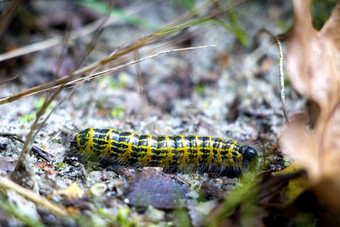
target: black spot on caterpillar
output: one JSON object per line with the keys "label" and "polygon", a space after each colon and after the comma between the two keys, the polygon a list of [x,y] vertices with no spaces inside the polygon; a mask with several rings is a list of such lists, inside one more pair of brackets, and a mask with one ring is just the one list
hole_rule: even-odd
{"label": "black spot on caterpillar", "polygon": [[210,136],[203,136],[191,135],[187,136],[179,135],[172,136],[164,135],[159,136],[147,135],[139,135],[133,132],[123,132],[113,129],[108,129],[88,128],[78,133],[74,138],[70,146],[72,152],[80,155],[84,160],[94,159],[99,161],[106,166],[111,164],[126,165],[141,167],[145,166],[182,169],[197,169],[203,172],[218,172],[223,175],[232,176],[237,176],[245,169],[257,161],[257,152],[254,148],[247,145],[240,146],[236,141],[232,140],[227,141],[221,138],[214,138]]}

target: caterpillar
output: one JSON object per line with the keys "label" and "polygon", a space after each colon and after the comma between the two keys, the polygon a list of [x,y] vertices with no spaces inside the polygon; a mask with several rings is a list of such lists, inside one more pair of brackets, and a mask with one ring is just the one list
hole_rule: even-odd
{"label": "caterpillar", "polygon": [[247,145],[240,146],[236,141],[232,140],[227,141],[221,138],[216,138],[209,136],[203,136],[191,135],[187,136],[179,135],[170,136],[166,135],[157,136],[151,135],[139,135],[133,132],[123,132],[113,129],[108,129],[88,128],[78,133],[74,138],[70,145],[70,149],[85,159],[93,158],[107,165],[114,163],[142,167],[148,166],[153,167],[163,167],[169,169],[173,168],[180,169],[191,168],[206,172],[210,171],[214,172],[218,171],[222,174],[230,176],[237,176],[246,168],[257,159],[258,154],[255,148]]}

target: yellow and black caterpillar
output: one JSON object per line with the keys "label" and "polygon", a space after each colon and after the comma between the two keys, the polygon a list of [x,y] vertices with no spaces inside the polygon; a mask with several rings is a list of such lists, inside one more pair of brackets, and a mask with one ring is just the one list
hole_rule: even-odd
{"label": "yellow and black caterpillar", "polygon": [[173,168],[193,168],[201,170],[205,172],[208,171],[219,172],[222,174],[230,176],[237,176],[246,168],[257,159],[257,152],[254,148],[247,145],[240,146],[236,141],[230,140],[227,141],[221,138],[214,138],[210,136],[202,136],[192,135],[188,136],[178,135],[172,136],[164,135],[160,136],[146,135],[139,135],[133,132],[121,132],[114,129],[107,129],[89,128],[79,132],[71,143],[71,150],[79,154],[85,159],[94,158],[98,160],[102,163],[115,163],[134,166],[143,166]]}

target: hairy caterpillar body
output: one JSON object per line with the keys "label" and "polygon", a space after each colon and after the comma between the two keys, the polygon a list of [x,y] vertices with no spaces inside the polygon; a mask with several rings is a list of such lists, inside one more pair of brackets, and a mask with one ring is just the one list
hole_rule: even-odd
{"label": "hairy caterpillar body", "polygon": [[89,128],[79,132],[71,143],[71,150],[79,154],[86,159],[89,158],[95,158],[100,161],[106,163],[115,163],[134,166],[142,166],[173,168],[198,168],[204,171],[218,171],[222,174],[233,176],[237,176],[254,161],[257,160],[257,152],[254,148],[247,145],[240,146],[236,141],[232,140],[227,141],[221,138],[214,138],[210,136],[203,136],[191,135],[187,136],[179,135],[172,136],[164,135],[160,136],[146,135],[139,135],[133,132],[123,132],[113,129],[107,129]]}

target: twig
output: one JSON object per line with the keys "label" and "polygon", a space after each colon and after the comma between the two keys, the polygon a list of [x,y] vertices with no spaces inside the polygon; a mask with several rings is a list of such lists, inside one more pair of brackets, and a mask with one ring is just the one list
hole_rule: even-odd
{"label": "twig", "polygon": [[50,211],[62,217],[67,217],[68,213],[61,207],[52,203],[43,197],[19,185],[5,177],[0,176],[0,188],[4,190],[12,190],[29,200],[35,203],[43,206]]}
{"label": "twig", "polygon": [[[14,177],[19,169],[22,163],[23,159],[23,155],[28,152],[28,151],[31,146],[33,140],[42,127],[59,105],[61,105],[65,99],[71,95],[74,90],[73,90],[63,99],[58,102],[52,109],[42,122],[40,123],[40,127],[38,127],[38,123],[40,118],[45,112],[48,106],[59,94],[64,88],[66,82],[59,84],[61,85],[57,88],[59,89],[53,93],[52,94],[53,89],[49,89],[50,93],[46,95],[46,97],[45,101],[43,105],[36,115],[35,121],[34,122],[31,127],[30,132],[28,133],[26,141],[24,142],[24,146],[20,155],[18,159],[18,161],[14,170],[12,174],[12,177]],[[108,18],[107,16],[105,21],[104,19],[104,23],[99,24],[99,27],[95,28],[98,29],[97,33],[97,36],[94,37],[91,43],[91,46],[94,46],[99,34],[98,33],[101,30]],[[65,51],[65,47],[63,52],[61,56],[60,57],[60,61],[59,66],[60,67],[62,62],[64,58]],[[64,37],[64,43],[66,48],[66,46],[67,42],[71,35],[69,34]],[[87,54],[91,53],[92,48],[91,48],[87,50]],[[82,65],[82,62],[78,63]],[[33,150],[33,145],[31,149]],[[85,59],[84,57],[83,60]]]}
{"label": "twig", "polygon": [[[41,148],[37,146],[35,146],[33,145],[31,149],[33,152],[37,153],[37,155],[48,162],[52,162],[51,161],[44,153],[48,153],[48,152]],[[16,134],[8,133],[0,133],[0,138],[1,136],[4,137],[11,137],[16,140],[24,144],[25,144],[25,142],[21,137]]]}
{"label": "twig", "polygon": [[[49,39],[35,43],[4,53],[0,54],[0,62],[17,57],[35,52],[55,46],[59,45],[63,43],[63,38],[61,37],[54,37]],[[103,19],[104,18],[99,19],[92,23],[84,27],[80,33],[71,33],[70,36],[70,40],[73,40],[81,36],[83,36],[93,32],[101,25],[103,20],[106,21],[107,19],[106,23],[102,26],[107,26],[117,21],[114,18],[106,19],[106,17]]]}
{"label": "twig", "polygon": [[14,170],[12,174],[12,177],[14,177],[17,173],[24,160],[23,158],[25,154],[29,151],[32,146],[34,135],[34,130],[36,129],[40,118],[44,113],[47,107],[61,91],[63,89],[62,85],[49,99],[46,99],[43,105],[36,115],[35,121],[34,122],[31,127],[31,129],[26,138],[23,148],[21,152]]}
{"label": "twig", "polygon": [[[149,110],[147,98],[144,83],[144,79],[141,70],[139,62],[134,65],[136,66],[136,70],[138,79],[139,89],[139,94],[142,101],[142,106],[145,107],[141,110],[142,116],[148,116],[149,114]],[[137,60],[140,58],[138,50],[137,49],[134,53],[134,57],[136,61]]]}
{"label": "twig", "polygon": [[101,65],[100,61],[91,64],[78,70],[71,74],[60,79],[41,85],[26,90],[0,99],[0,105],[6,103],[7,103],[26,97],[39,93],[51,90],[51,89],[55,89],[61,86],[66,86],[82,81],[89,79],[92,79],[96,77],[107,73],[116,71],[123,68],[145,60],[147,60],[164,54],[181,51],[190,50],[194,50],[198,49],[211,47],[215,47],[215,45],[209,45],[205,46],[175,49],[161,52],[135,61],[124,64],[118,66],[89,76],[76,79],[69,81],[74,77],[79,76],[83,74],[92,72]]}
{"label": "twig", "polygon": [[17,75],[14,76],[6,80],[2,81],[0,81],[0,85],[2,85],[17,78],[19,76]]}
{"label": "twig", "polygon": [[[58,90],[53,93],[52,94],[52,90],[50,90],[50,93],[46,95],[46,98],[43,104],[43,105],[36,115],[36,117],[34,121],[26,138],[26,140],[23,146],[23,148],[20,154],[16,165],[14,170],[12,174],[12,179],[15,179],[20,168],[21,167],[24,160],[24,155],[29,152],[28,151],[32,149],[32,144],[34,140],[35,137],[40,130],[51,114],[53,112],[50,112],[48,116],[45,119],[40,126],[41,127],[38,127],[38,123],[40,118],[45,112],[47,108],[52,102],[59,93],[63,90],[64,86],[64,84],[60,84],[62,85],[58,88]],[[64,52],[63,51],[61,58],[62,60],[63,58]],[[54,111],[56,107],[55,107],[51,110]],[[67,41],[65,38],[65,42]]]}
{"label": "twig", "polygon": [[[109,18],[109,13],[108,13],[101,23],[100,23],[96,29],[95,35],[93,37],[90,43],[87,47],[84,56],[79,63],[77,67],[77,68],[85,61],[86,57],[90,54],[97,41],[99,36],[101,33],[104,26],[107,22]],[[40,124],[40,126],[33,135],[33,138],[35,138],[37,134],[45,123],[56,109],[75,91],[76,87],[75,87],[62,99],[51,109],[49,113],[45,118]],[[59,87],[55,95],[54,93],[52,98],[51,96],[50,102],[51,101],[53,101],[54,97],[55,97],[63,90],[66,85],[66,82]],[[63,52],[60,58],[60,63],[59,68],[61,65],[62,61],[64,57],[65,52]],[[70,36],[65,36],[64,42],[66,47],[67,40]],[[112,0],[110,5],[114,5]],[[54,90],[49,88],[50,92]],[[48,99],[46,98],[45,102],[47,102]],[[30,130],[34,130],[33,128]],[[77,85],[80,86],[81,84]],[[38,119],[38,114],[37,117]]]}
{"label": "twig", "polygon": [[[58,87],[62,84],[68,83],[74,78],[86,74],[90,73],[108,66],[108,64],[112,64],[113,61],[131,52],[139,49],[147,45],[153,44],[161,41],[173,34],[186,28],[192,26],[205,22],[210,18],[212,18],[221,13],[221,11],[230,9],[230,8],[243,3],[248,0],[238,0],[232,3],[234,4],[229,4],[222,9],[213,11],[208,15],[200,20],[195,20],[190,23],[185,23],[181,25],[174,27],[167,27],[158,32],[152,34],[141,38],[132,44],[123,49],[118,51],[114,54],[100,60],[82,68],[64,77],[46,84],[40,85],[15,94],[0,99],[0,105],[6,103],[12,102],[16,100],[30,96],[38,93],[45,92]],[[174,26],[180,24],[187,20],[212,3],[210,3],[181,18],[174,23],[171,24]],[[97,28],[97,25],[101,23],[97,21],[98,24],[93,25],[91,32]],[[106,25],[111,23],[111,17],[106,24]],[[1,55],[0,54],[0,62],[4,56]],[[58,38],[57,44],[59,44],[61,39]],[[83,33],[88,33],[88,31],[84,31],[84,28]],[[71,39],[75,38],[71,34]],[[39,50],[38,48],[33,51]],[[56,43],[52,44],[56,46]],[[117,63],[122,63],[120,62],[114,62]],[[8,59],[8,55],[6,58]]]}
{"label": "twig", "polygon": [[[189,50],[193,50],[205,48],[216,47],[215,45],[205,45],[207,46],[203,46],[184,48],[174,49],[160,52],[143,58],[138,59],[134,61],[112,68],[90,75],[89,77],[76,79],[65,84],[68,85],[69,85],[86,80],[95,78],[102,75],[120,70],[121,69],[134,64],[157,57],[161,55],[176,52]],[[1,105],[1,101],[0,99],[0,103]]]}
{"label": "twig", "polygon": [[12,20],[16,13],[23,1],[24,0],[15,0],[5,9],[3,11],[0,17],[0,22],[1,20],[0,27],[0,38],[6,30],[8,26]]}

